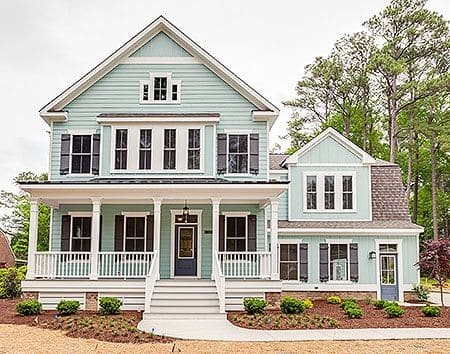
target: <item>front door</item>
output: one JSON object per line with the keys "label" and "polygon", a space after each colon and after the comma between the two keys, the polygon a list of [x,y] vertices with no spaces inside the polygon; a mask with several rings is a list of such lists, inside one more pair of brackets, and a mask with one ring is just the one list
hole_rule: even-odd
{"label": "front door", "polygon": [[175,271],[174,276],[197,276],[197,225],[176,225],[175,228]]}
{"label": "front door", "polygon": [[392,301],[398,301],[399,299],[398,283],[397,260],[397,254],[380,254],[380,275],[381,297],[382,299]]}

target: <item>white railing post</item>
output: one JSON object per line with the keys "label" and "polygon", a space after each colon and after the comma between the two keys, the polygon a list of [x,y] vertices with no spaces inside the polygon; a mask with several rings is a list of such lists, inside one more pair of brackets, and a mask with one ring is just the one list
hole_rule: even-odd
{"label": "white railing post", "polygon": [[219,260],[219,257],[218,252],[214,252],[213,257],[213,267],[212,265],[214,275],[214,279],[219,299],[219,312],[221,313],[225,313],[225,297],[226,291],[225,278],[222,272]]}
{"label": "white railing post", "polygon": [[26,278],[29,279],[34,279],[36,270],[36,256],[38,236],[38,224],[39,202],[39,198],[30,198],[30,219],[29,230],[28,253],[27,271]]}
{"label": "white railing post", "polygon": [[[162,198],[159,198],[155,197],[154,199],[153,197],[154,211],[154,243],[154,247],[153,251],[158,254],[160,250],[160,241],[161,219],[161,210]],[[155,264],[155,270],[157,279],[160,279],[160,271],[159,266],[160,268],[159,261]]]}
{"label": "white railing post", "polygon": [[151,300],[155,284],[158,279],[159,274],[157,273],[157,269],[158,269],[157,265],[159,265],[159,253],[158,251],[154,251],[153,258],[151,262],[151,264],[149,272],[146,277],[145,282],[145,299],[144,310],[145,314],[150,312],[150,308]]}
{"label": "white railing post", "polygon": [[[220,204],[221,198],[213,197],[212,199],[211,197],[212,207],[212,261],[214,264],[214,258],[217,257],[218,250],[219,236],[219,216]],[[214,279],[215,274],[214,267],[213,265],[212,270],[211,279]]]}
{"label": "white railing post", "polygon": [[270,199],[271,211],[271,218],[270,222],[271,228],[270,234],[271,240],[271,279],[275,280],[279,280],[278,263],[278,203],[278,199]]}
{"label": "white railing post", "polygon": [[90,272],[89,277],[92,281],[98,279],[98,259],[100,236],[101,238],[100,231],[100,224],[101,202],[102,198],[96,197],[92,197],[92,216],[91,239],[91,247],[90,268]]}

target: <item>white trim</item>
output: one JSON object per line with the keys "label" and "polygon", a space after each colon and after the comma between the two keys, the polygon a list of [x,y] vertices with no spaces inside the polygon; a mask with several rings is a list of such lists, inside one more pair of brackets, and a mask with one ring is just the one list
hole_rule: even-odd
{"label": "white trim", "polygon": [[285,174],[287,175],[289,173],[288,170],[269,170],[269,174],[281,174],[285,175]]}
{"label": "white trim", "polygon": [[[277,266],[279,267],[280,279],[283,283],[293,283],[293,282],[302,284],[306,282],[300,282],[300,244],[302,243],[302,239],[294,239],[296,240],[290,239],[292,240],[279,240],[277,249],[278,251],[278,261],[279,265]],[[281,277],[281,246],[284,245],[291,245],[293,244],[297,245],[297,279],[295,280],[283,280]],[[290,263],[294,263],[291,261],[287,262],[285,261],[283,262]],[[309,270],[308,268],[308,272],[309,274]]]}
{"label": "white trim", "polygon": [[345,235],[367,235],[371,236],[390,235],[394,235],[415,236],[419,234],[424,231],[416,229],[368,229],[346,228],[338,229],[340,228],[279,228],[278,231],[281,234],[309,235],[338,235],[336,236]]}
{"label": "white trim", "polygon": [[229,217],[245,217],[252,214],[251,213],[251,212],[242,211],[240,212],[228,211],[224,211],[223,210],[222,215]]}
{"label": "white trim", "polygon": [[125,211],[123,211],[122,210],[121,215],[128,217],[145,217],[151,214],[149,213],[151,212],[137,212],[129,211],[131,212]]}
{"label": "white trim", "polygon": [[67,129],[67,134],[74,135],[92,135],[96,133],[96,129],[95,128],[91,129],[81,129],[74,128],[70,129]]}
{"label": "white trim", "polygon": [[[148,104],[153,104],[157,105],[164,104],[180,104],[181,100],[181,80],[172,80],[172,72],[149,72],[149,80],[139,80],[139,104],[143,105]],[[155,100],[154,97],[155,85],[154,87],[155,78],[165,78],[167,87],[166,88],[166,100]],[[148,99],[146,100],[143,99],[143,86],[148,84]],[[173,85],[177,85],[177,99],[175,100],[172,99],[172,91]]]}
{"label": "white trim", "polygon": [[325,239],[325,243],[330,244],[348,244],[353,243],[352,239]]}
{"label": "white trim", "polygon": [[65,122],[68,120],[68,116],[67,112],[52,112],[46,111],[48,112],[44,112],[40,113],[41,118],[50,126],[52,127],[52,123],[55,122]]}
{"label": "white trim", "polygon": [[120,64],[200,64],[201,62],[200,60],[194,57],[140,57],[134,56],[136,57],[131,57],[125,58],[120,61]]}
{"label": "white trim", "polygon": [[272,111],[252,111],[253,121],[256,121],[254,122],[266,121],[267,123],[267,136],[269,136],[269,132],[278,116],[278,113],[276,113]]}
{"label": "white trim", "polygon": [[92,217],[92,211],[70,211],[66,213],[68,214],[66,215],[70,215],[72,217]]}
{"label": "white trim", "polygon": [[191,54],[195,55],[206,66],[261,110],[269,110],[274,112],[274,114],[278,114],[280,110],[272,104],[248,85],[194,42],[161,15],[154,21],[122,46],[99,64],[84,76],[43,107],[40,111],[40,116],[45,119],[50,111],[57,111],[61,109],[72,101],[97,81],[119,64],[121,60],[128,57],[151,39],[157,34],[162,31]]}
{"label": "white trim", "polygon": [[376,265],[376,275],[377,295],[377,299],[381,299],[381,293],[380,270],[380,253],[379,248],[380,244],[397,244],[397,266],[398,282],[399,302],[404,302],[404,295],[403,272],[403,260],[402,239],[375,239]]}
{"label": "white trim", "polygon": [[157,117],[127,117],[119,118],[101,117],[97,117],[96,121],[100,124],[105,123],[111,124],[118,123],[127,123],[125,124],[134,123],[195,123],[216,123],[220,121],[220,117],[201,117],[201,114],[200,117],[191,117],[187,118],[181,117],[163,117],[165,116]]}

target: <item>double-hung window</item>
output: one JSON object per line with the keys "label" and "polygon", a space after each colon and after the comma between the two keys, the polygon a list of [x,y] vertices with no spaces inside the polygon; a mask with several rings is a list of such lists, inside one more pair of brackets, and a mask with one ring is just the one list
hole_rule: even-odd
{"label": "double-hung window", "polygon": [[168,82],[168,78],[166,77],[155,77],[154,80],[153,100],[156,101],[165,101],[167,100],[167,96],[168,86],[167,88]]}
{"label": "double-hung window", "polygon": [[352,176],[343,176],[342,179],[342,208],[346,210],[350,210],[353,209],[353,187]]}
{"label": "double-hung window", "polygon": [[324,179],[324,205],[325,209],[335,209],[335,177],[333,176],[325,176]]}
{"label": "double-hung window", "polygon": [[128,130],[126,129],[117,129],[116,131],[115,154],[115,169],[118,170],[127,169],[127,157],[128,153],[127,149],[128,145]]}
{"label": "double-hung window", "polygon": [[72,217],[71,240],[71,251],[76,252],[89,252],[91,247],[91,229],[92,221],[91,217]]}
{"label": "double-hung window", "polygon": [[189,129],[188,132],[188,169],[191,170],[196,170],[200,169],[200,129]]}
{"label": "double-hung window", "polygon": [[233,252],[243,252],[247,250],[247,217],[238,217],[226,216],[226,234],[226,251]]}
{"label": "double-hung window", "polygon": [[228,173],[248,174],[249,170],[249,134],[228,134]]}
{"label": "double-hung window", "polygon": [[72,135],[72,152],[71,156],[72,160],[71,167],[71,173],[78,174],[87,174],[91,173],[91,163],[92,135]]}
{"label": "double-hung window", "polygon": [[307,209],[308,209],[312,210],[317,209],[317,177],[315,176],[307,176],[307,186],[306,184],[307,190],[307,195],[306,193],[307,201]]}
{"label": "double-hung window", "polygon": [[280,244],[280,276],[281,280],[299,280],[299,257],[298,244]]}
{"label": "double-hung window", "polygon": [[152,145],[152,129],[142,129],[140,130],[139,153],[139,170],[151,170]]}
{"label": "double-hung window", "polygon": [[164,132],[164,155],[163,168],[166,170],[172,170],[176,168],[176,129],[165,129]]}
{"label": "double-hung window", "polygon": [[349,244],[329,244],[329,268],[330,280],[341,281],[345,281],[349,280]]}
{"label": "double-hung window", "polygon": [[125,251],[130,252],[141,252],[145,251],[146,223],[146,217],[133,217],[125,216],[125,235],[124,239],[125,247]]}

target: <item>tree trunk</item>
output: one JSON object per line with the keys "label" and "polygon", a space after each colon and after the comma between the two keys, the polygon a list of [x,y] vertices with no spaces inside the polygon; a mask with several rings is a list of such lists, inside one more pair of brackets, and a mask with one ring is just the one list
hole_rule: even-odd
{"label": "tree trunk", "polygon": [[[418,188],[419,180],[419,175],[417,170],[415,173],[414,179],[413,198],[413,204],[412,221],[413,223],[417,223],[418,213],[418,194],[419,186]],[[417,154],[416,152],[416,158],[418,158]]]}
{"label": "tree trunk", "polygon": [[398,76],[394,75],[392,83],[392,91],[390,99],[390,121],[391,127],[390,132],[391,136],[390,141],[390,162],[395,163],[397,159],[398,145],[398,130],[397,113],[398,115],[397,108],[397,77]]}
{"label": "tree trunk", "polygon": [[436,149],[437,151],[436,142],[436,133],[433,131],[431,135],[431,145],[430,149],[431,163],[431,176],[432,198],[432,214],[433,236],[434,240],[437,240],[439,236],[438,222],[437,203],[437,182],[436,159]]}
{"label": "tree trunk", "polygon": [[411,189],[412,180],[413,168],[413,141],[414,141],[412,128],[410,126],[410,129],[408,137],[408,169],[407,173],[406,192],[406,196],[409,204],[410,199]]}

